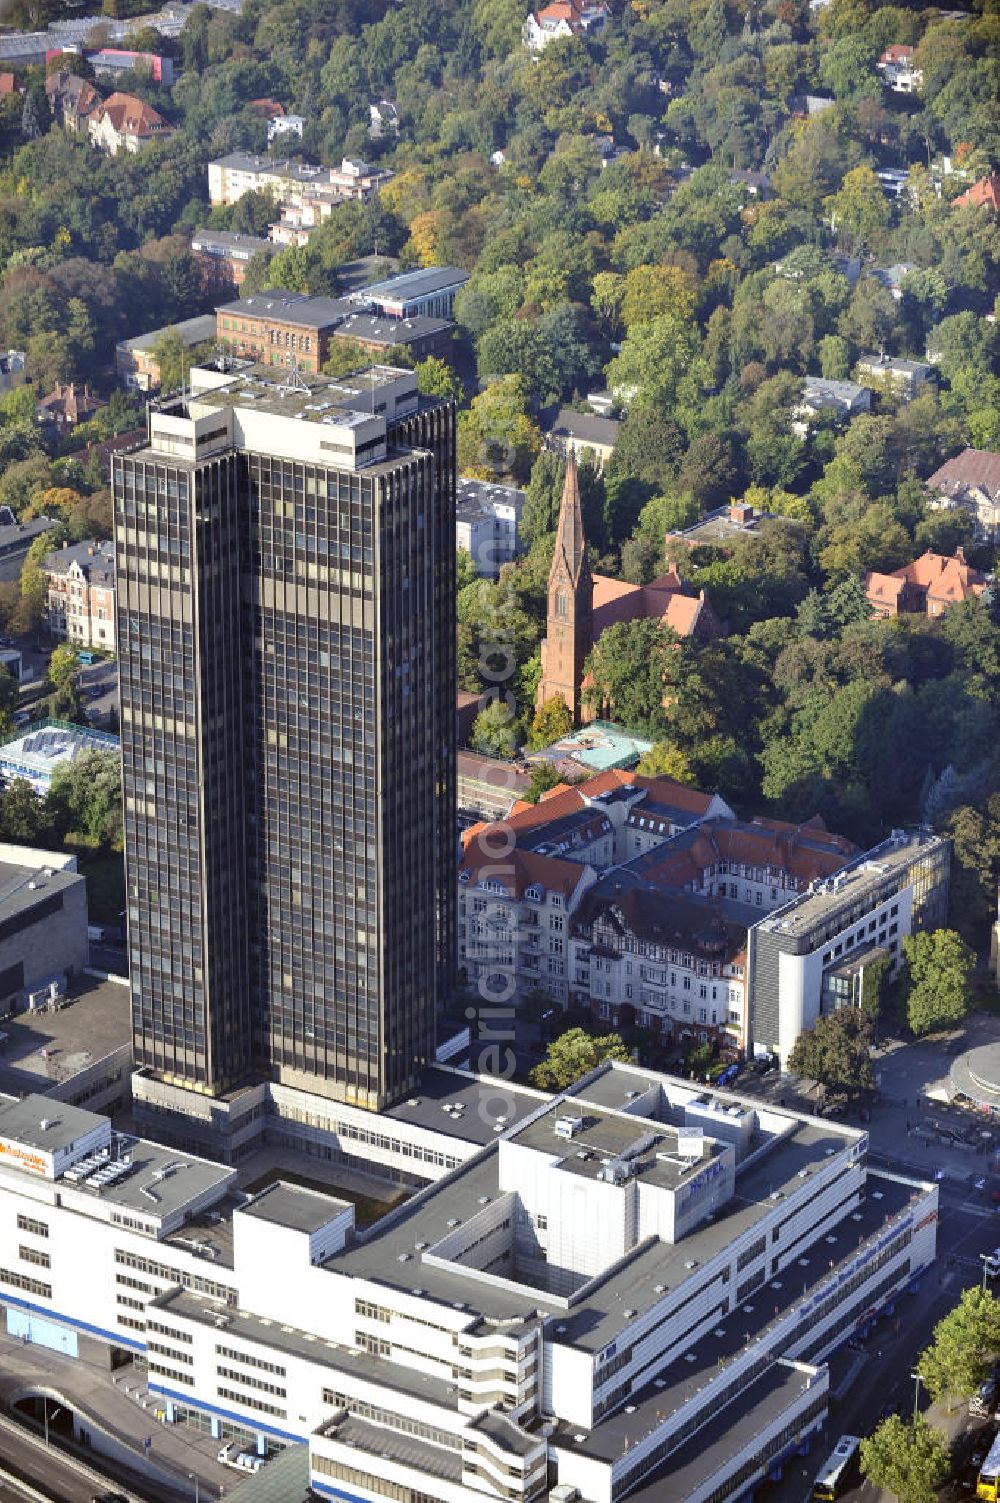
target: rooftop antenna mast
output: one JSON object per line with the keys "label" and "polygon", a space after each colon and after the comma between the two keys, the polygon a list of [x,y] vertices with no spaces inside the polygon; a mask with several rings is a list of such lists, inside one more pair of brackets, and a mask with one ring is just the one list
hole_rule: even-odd
{"label": "rooftop antenna mast", "polygon": [[278,385],[278,395],[285,396],[294,393],[309,393],[310,388],[302,376],[299,367],[297,353],[293,353],[287,377]]}

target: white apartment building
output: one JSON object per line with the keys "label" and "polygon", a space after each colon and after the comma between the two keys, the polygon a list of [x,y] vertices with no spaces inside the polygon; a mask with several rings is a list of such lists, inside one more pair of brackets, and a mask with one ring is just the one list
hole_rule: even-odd
{"label": "white apartment building", "polygon": [[580,1503],[723,1503],[740,1498],[824,1425],[827,1407],[827,1355],[900,1299],[934,1258],[938,1187],[868,1172],[866,1134],[628,1067],[604,1066],[564,1097],[541,1099],[526,1118],[505,1122],[459,1166],[362,1233],[346,1201],[278,1181],[252,1197],[235,1192],[235,1171],[139,1139],[118,1137],[101,1115],[34,1096],[0,1107],[0,1301],[8,1331],[73,1354],[84,1338],[135,1355],[172,1423],[196,1416],[216,1433],[309,1443],[311,1486],[320,1497],[443,1503],[579,1498]]}
{"label": "white apartment building", "polygon": [[619,878],[615,871],[592,887],[574,917],[570,942],[570,1001],[591,1007],[601,1021],[615,1027],[632,1021],[667,1040],[717,1042],[741,1050],[747,1035],[746,924],[701,899],[663,890],[632,879],[626,869]]}
{"label": "white apartment building", "polygon": [[317,202],[323,199],[331,206],[346,198],[367,198],[393,175],[390,170],[373,167],[357,159],[344,158],[339,169],[291,161],[275,162],[268,158],[237,151],[208,164],[208,184],[210,201],[213,205],[235,203],[248,191],[271,190],[281,203]]}
{"label": "white apartment building", "polygon": [[502,825],[467,830],[459,868],[458,959],[470,982],[508,1000],[543,990],[557,1006],[589,1007],[602,1024],[638,1024],[664,1040],[710,1042],[744,1052],[751,1034],[747,960],[748,932],[759,919],[843,868],[856,848],[815,820],[799,826],[765,819],[739,821],[723,800],[663,779],[617,773],[600,775],[575,788],[555,790],[535,805],[517,805]]}
{"label": "white apartment building", "polygon": [[857,857],[827,879],[818,881],[756,924],[749,932],[748,959],[752,1045],[756,1053],[777,1052],[783,1067],[800,1033],[814,1025],[818,1017],[847,1002],[855,1002],[865,966],[874,958],[887,957],[890,977],[898,975],[902,960],[901,939],[917,930],[938,928],[946,918],[950,863],[950,842],[927,829],[894,831],[886,841]]}
{"label": "white apartment building", "polygon": [[539,988],[564,1007],[568,999],[570,917],[597,876],[591,865],[514,849],[499,860],[474,845],[459,870],[458,958],[469,982],[492,1001],[504,1004]]}
{"label": "white apartment building", "polygon": [[479,574],[496,580],[503,564],[513,561],[518,552],[520,522],[525,493],[516,488],[459,476],[457,483],[456,512],[456,546],[469,554]]}

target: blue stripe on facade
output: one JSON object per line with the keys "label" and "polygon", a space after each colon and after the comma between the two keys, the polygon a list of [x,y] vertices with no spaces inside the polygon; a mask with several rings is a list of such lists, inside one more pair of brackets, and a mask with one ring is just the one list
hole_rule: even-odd
{"label": "blue stripe on facade", "polygon": [[346,1503],[370,1503],[369,1499],[364,1498],[355,1493],[350,1493],[320,1482],[311,1473],[310,1478],[310,1489],[327,1497],[346,1501]]}
{"label": "blue stripe on facade", "polygon": [[9,1294],[4,1290],[0,1290],[0,1305],[13,1305],[42,1316],[47,1316],[52,1319],[99,1337],[116,1345],[127,1347],[143,1355],[147,1352],[145,1344],[120,1334],[72,1317],[47,1307],[43,1307]]}
{"label": "blue stripe on facade", "polygon": [[187,1407],[206,1411],[234,1421],[243,1429],[258,1431],[277,1437],[292,1443],[303,1443],[308,1441],[307,1434],[286,1431],[270,1424],[265,1420],[247,1415],[209,1402],[196,1397],[192,1394],[174,1390],[147,1378],[147,1390],[164,1396]]}

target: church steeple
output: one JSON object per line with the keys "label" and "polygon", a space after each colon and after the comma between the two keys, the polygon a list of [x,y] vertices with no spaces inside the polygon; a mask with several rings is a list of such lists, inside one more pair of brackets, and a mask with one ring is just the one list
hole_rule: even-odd
{"label": "church steeple", "polygon": [[570,450],[567,459],[564,483],[557,526],[556,545],[552,569],[550,573],[550,583],[558,562],[565,564],[565,572],[576,585],[584,569],[588,569],[584,528],[577,467],[574,452]]}
{"label": "church steeple", "polygon": [[558,696],[564,699],[577,725],[582,717],[581,692],[585,659],[592,648],[592,618],[593,584],[588,560],[576,460],[571,449],[567,457],[566,471],[557,527],[555,548],[548,583],[547,632],[541,648],[542,671],[536,704],[537,709],[548,699]]}

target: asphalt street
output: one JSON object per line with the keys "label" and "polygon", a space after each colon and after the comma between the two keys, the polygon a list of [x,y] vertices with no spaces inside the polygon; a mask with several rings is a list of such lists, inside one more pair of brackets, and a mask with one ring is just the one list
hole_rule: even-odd
{"label": "asphalt street", "polygon": [[[934,1326],[956,1302],[962,1290],[982,1279],[981,1252],[991,1252],[1000,1239],[1000,1216],[965,1187],[944,1182],[941,1187],[938,1261],[923,1278],[919,1292],[901,1297],[892,1316],[880,1319],[863,1348],[863,1360],[846,1394],[832,1400],[826,1427],[806,1458],[794,1458],[780,1482],[760,1489],[759,1503],[807,1503],[816,1474],[841,1434],[870,1435],[886,1405],[895,1405],[904,1416],[912,1413],[916,1388],[911,1376],[918,1354],[929,1344]],[[878,1503],[891,1497],[866,1482],[843,1496],[850,1503]],[[935,1414],[936,1423],[946,1423],[951,1434],[965,1429],[967,1412],[964,1406],[948,1418]],[[847,1353],[833,1359],[831,1389],[835,1388],[849,1361]],[[930,1406],[922,1389],[919,1400],[922,1413]]]}
{"label": "asphalt street", "polygon": [[18,1472],[29,1478],[32,1485],[63,1503],[90,1503],[95,1495],[95,1484],[77,1474],[56,1449],[39,1447],[31,1437],[22,1438],[5,1433],[2,1437],[0,1467],[10,1462],[14,1477],[0,1475],[0,1503],[7,1503],[8,1498],[22,1503],[27,1495],[17,1488],[15,1477]]}

